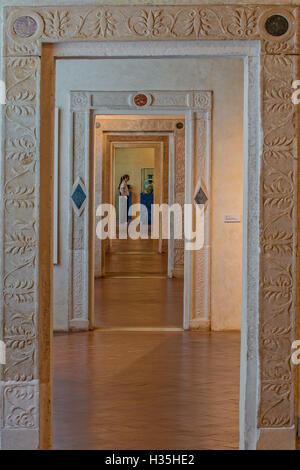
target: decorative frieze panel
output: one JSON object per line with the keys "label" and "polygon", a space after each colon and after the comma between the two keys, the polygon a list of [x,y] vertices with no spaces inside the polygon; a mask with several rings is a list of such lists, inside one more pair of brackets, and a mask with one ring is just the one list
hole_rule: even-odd
{"label": "decorative frieze panel", "polygon": [[36,429],[38,426],[38,390],[37,383],[25,384],[18,384],[14,382],[7,382],[2,390],[3,410],[3,425],[4,429]]}
{"label": "decorative frieze panel", "polygon": [[[79,91],[71,92],[71,111],[83,111],[89,109],[99,109],[103,110],[112,109],[128,109],[132,108],[137,109],[177,110],[178,111],[190,109],[195,109],[198,113],[202,113],[203,119],[210,119],[211,113],[211,92],[207,91],[200,91],[196,92],[188,91],[161,91],[125,92],[105,92],[97,91],[93,92]],[[141,96],[145,96],[145,101],[141,105]],[[135,101],[136,97],[139,97],[139,106]]]}
{"label": "decorative frieze panel", "polygon": [[[221,6],[183,6],[106,6],[94,7],[90,6],[22,8],[9,7],[5,9],[5,21],[8,26],[6,32],[6,54],[35,55],[40,53],[40,43],[45,42],[78,41],[114,41],[143,40],[237,40],[262,40],[263,51],[276,54],[296,52],[298,45],[296,41],[295,24],[297,9],[293,7],[240,6],[236,5]],[[284,23],[285,27],[279,26]]]}
{"label": "decorative frieze panel", "polygon": [[262,176],[261,251],[260,334],[261,385],[261,403],[259,417],[260,427],[269,427],[292,426],[294,422],[294,371],[290,360],[291,344],[295,337],[294,326],[295,322],[296,288],[296,250],[297,238],[296,205],[297,183],[297,126],[296,109],[291,100],[292,89],[291,84],[292,78],[297,76],[298,56],[266,56],[262,58],[262,74],[263,122],[264,126],[263,143]]}
{"label": "decorative frieze panel", "polygon": [[37,284],[36,269],[38,250],[38,191],[37,187],[39,158],[39,95],[38,81],[40,74],[40,58],[33,58],[19,57],[6,59],[7,104],[5,108],[4,126],[6,137],[4,143],[5,149],[3,199],[4,206],[3,221],[4,246],[3,269],[3,336],[7,349],[7,362],[4,368],[2,379],[27,382],[37,377],[37,319],[34,313],[36,308],[37,296]]}

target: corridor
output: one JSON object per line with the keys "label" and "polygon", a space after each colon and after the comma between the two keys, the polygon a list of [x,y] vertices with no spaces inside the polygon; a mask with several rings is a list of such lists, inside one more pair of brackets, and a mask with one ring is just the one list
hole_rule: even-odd
{"label": "corridor", "polygon": [[157,254],[153,241],[114,241],[111,251],[106,257],[106,278],[96,280],[95,296],[96,330],[87,333],[55,334],[54,342],[54,449],[238,449],[239,361],[240,337],[239,332],[213,333],[179,331],[182,326],[183,280],[166,278],[167,254]]}
{"label": "corridor", "polygon": [[105,278],[95,279],[95,326],[102,328],[182,328],[183,322],[183,279],[167,279],[167,253],[157,253],[157,240],[113,240],[110,252],[105,255],[105,267],[106,273]]}

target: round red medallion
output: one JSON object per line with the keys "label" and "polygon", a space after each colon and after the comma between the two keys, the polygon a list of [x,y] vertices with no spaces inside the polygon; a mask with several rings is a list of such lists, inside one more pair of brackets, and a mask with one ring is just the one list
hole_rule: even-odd
{"label": "round red medallion", "polygon": [[141,107],[146,105],[148,101],[148,99],[146,95],[144,94],[138,94],[134,97],[134,101],[135,105]]}

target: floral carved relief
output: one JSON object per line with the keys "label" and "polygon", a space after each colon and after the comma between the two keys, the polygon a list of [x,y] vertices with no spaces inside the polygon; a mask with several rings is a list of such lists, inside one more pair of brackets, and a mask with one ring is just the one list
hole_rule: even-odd
{"label": "floral carved relief", "polygon": [[297,168],[296,164],[297,144],[296,108],[291,102],[291,79],[297,72],[297,56],[264,56],[262,61],[264,141],[263,139],[262,182],[261,245],[262,249],[261,266],[260,326],[261,394],[261,401],[259,417],[259,426],[264,427],[291,426],[294,422],[293,408],[294,404],[294,372],[290,362],[291,344],[294,339],[296,272],[296,220]]}
{"label": "floral carved relief", "polygon": [[[4,248],[3,298],[4,325],[3,335],[7,348],[7,362],[3,372],[3,378],[17,383],[31,381],[36,377],[37,365],[37,340],[35,311],[36,307],[36,259],[38,247],[38,239],[36,227],[37,213],[36,170],[39,142],[37,129],[38,125],[38,98],[37,94],[40,60],[36,58],[19,57],[6,59],[7,102],[4,125],[7,138],[4,143],[5,149],[5,171],[4,196],[4,222],[3,226],[5,231]],[[26,419],[25,414],[20,415],[13,410],[8,420],[10,426],[13,421],[24,424]],[[9,402],[14,392],[14,384],[10,385]]]}
{"label": "floral carved relief", "polygon": [[[296,47],[292,28],[279,40],[265,33],[265,16],[268,11],[276,12],[276,7],[269,8],[261,6],[247,6],[243,7],[231,5],[221,7],[212,5],[199,7],[183,6],[167,6],[161,7],[109,6],[97,8],[87,7],[64,7],[58,8],[42,7],[31,10],[19,9],[19,16],[15,8],[6,8],[6,21],[11,23],[7,36],[7,46],[9,53],[20,54],[33,54],[37,52],[40,42],[68,40],[82,40],[90,38],[101,40],[170,39],[262,39],[264,51],[271,54],[291,53]],[[20,38],[14,25],[17,20],[25,13],[36,22],[36,32],[27,38]],[[284,7],[284,13],[290,22],[295,21],[296,15],[296,9],[292,7]]]}
{"label": "floral carved relief", "polygon": [[3,389],[4,415],[4,426],[7,428],[36,428],[38,424],[37,393],[35,385],[20,385],[14,386],[13,384],[9,384]]}

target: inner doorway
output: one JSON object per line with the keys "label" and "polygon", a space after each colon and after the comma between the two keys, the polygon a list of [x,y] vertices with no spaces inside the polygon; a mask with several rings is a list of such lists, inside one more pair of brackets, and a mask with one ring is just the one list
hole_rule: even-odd
{"label": "inner doorway", "polygon": [[[232,446],[237,447],[238,393],[239,333],[206,334],[178,331],[170,334],[163,331],[146,333],[138,332],[104,332],[97,330],[93,332],[71,335],[57,339],[56,374],[58,386],[57,403],[62,403],[59,399],[64,388],[59,386],[63,383],[66,361],[61,353],[66,344],[69,351],[82,346],[85,352],[76,365],[76,371],[80,369],[81,373],[76,387],[72,387],[72,409],[81,407],[81,413],[88,421],[86,429],[94,428],[93,436],[87,435],[86,447],[119,448],[144,447],[146,442],[154,448],[182,448],[183,444],[182,436],[187,435],[186,448],[196,446],[206,448],[212,445],[211,436],[203,432],[206,424],[221,432],[212,446],[217,449],[226,428],[226,438]],[[165,414],[167,410],[166,403],[167,399],[170,406],[167,412],[169,419],[160,435],[161,443],[157,438],[161,420],[156,417]],[[203,126],[204,131],[200,133],[195,147],[200,148],[209,127]],[[62,429],[67,421],[66,419],[55,435],[58,442],[63,434]],[[72,435],[73,442],[82,442],[82,433],[78,432],[77,436]],[[226,139],[222,140],[222,158],[229,158],[228,153],[224,154]],[[226,357],[228,362],[220,368],[220,351],[222,357]],[[192,397],[191,392],[195,398],[189,400],[192,405],[186,410],[187,396]],[[99,102],[102,97],[94,93],[92,103]],[[116,432],[122,409],[124,413],[118,433]],[[223,113],[217,112],[219,131]],[[195,285],[201,286],[199,272],[195,278]],[[197,168],[192,182],[198,181],[199,168]],[[125,394],[132,401],[123,406]],[[200,154],[197,163],[202,164],[206,161]],[[99,394],[108,396],[107,400],[98,400]],[[84,423],[78,419],[78,430],[82,429]],[[134,428],[128,434],[128,426],[132,421]],[[199,125],[206,118],[202,116],[195,124]],[[146,427],[140,420],[141,416],[145,417]],[[223,375],[230,378],[229,382],[224,381]],[[59,416],[59,409],[57,405],[55,416]],[[222,373],[222,377],[216,375],[215,371]],[[232,358],[229,353],[234,345]],[[166,371],[170,371],[170,375],[166,379]],[[101,380],[95,379],[96,372]],[[208,153],[204,147],[203,156]],[[232,369],[237,372],[233,378]],[[222,388],[215,387],[222,382]],[[231,421],[229,430],[228,421],[229,416]],[[111,437],[117,440],[111,444]],[[203,299],[198,289],[197,295]],[[186,419],[182,419],[182,409]],[[133,410],[137,411],[133,419]],[[82,395],[87,399],[82,401]],[[202,434],[203,440],[199,439]],[[156,395],[158,389],[160,394]]]}
{"label": "inner doorway", "polygon": [[[95,327],[103,329],[183,329],[183,266],[184,262],[183,245],[180,240],[174,241],[171,232],[169,238],[164,238],[161,228],[156,235],[152,230],[156,221],[151,209],[154,203],[161,208],[178,200],[184,191],[184,172],[179,179],[177,175],[185,159],[184,132],[184,116],[146,116],[121,115],[117,116],[99,115],[95,117],[95,148],[101,149],[96,154],[96,165],[104,169],[101,175],[96,170],[96,200],[111,204],[115,207],[118,227],[119,217],[119,183],[124,175],[129,174],[128,189],[128,238],[120,239],[117,229],[117,238],[100,241],[95,239]],[[144,235],[134,239],[129,233],[134,224],[139,232],[143,226]],[[99,175],[101,180],[101,194],[97,194],[99,181]],[[137,204],[142,204],[145,211],[139,212]],[[145,239],[145,227],[147,234]]]}

